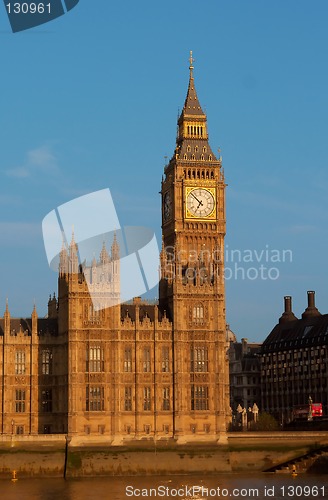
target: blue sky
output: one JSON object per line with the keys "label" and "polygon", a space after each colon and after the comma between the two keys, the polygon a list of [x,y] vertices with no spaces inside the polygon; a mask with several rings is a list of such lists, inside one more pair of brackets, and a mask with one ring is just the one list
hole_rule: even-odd
{"label": "blue sky", "polygon": [[[328,216],[327,126],[328,106],[327,31],[328,3],[324,0],[310,1],[214,0],[118,2],[80,0],[78,6],[69,13],[46,25],[12,35],[4,7],[0,12],[1,99],[0,127],[1,133],[0,166],[0,309],[4,310],[7,296],[12,316],[30,315],[35,300],[40,316],[45,314],[48,295],[56,290],[57,275],[48,267],[42,239],[41,223],[44,216],[55,207],[85,193],[110,187],[121,224],[152,226],[160,239],[160,183],[166,156],[170,157],[174,151],[177,113],[182,107],[187,89],[189,50],[193,50],[197,92],[203,108],[207,111],[210,140],[213,150],[221,148],[227,184],[227,251],[238,249],[243,260],[247,249],[254,260],[261,255],[260,262],[241,263],[245,270],[253,266],[259,273],[259,266],[278,268],[278,279],[243,279],[241,272],[227,282],[227,319],[238,338],[247,337],[251,340],[264,340],[282,312],[284,295],[293,295],[293,310],[298,317],[306,307],[306,290],[315,290],[317,306],[322,313],[328,312],[327,263],[328,245],[327,228]],[[283,249],[292,251],[292,261],[271,263],[272,249],[282,256]]]}

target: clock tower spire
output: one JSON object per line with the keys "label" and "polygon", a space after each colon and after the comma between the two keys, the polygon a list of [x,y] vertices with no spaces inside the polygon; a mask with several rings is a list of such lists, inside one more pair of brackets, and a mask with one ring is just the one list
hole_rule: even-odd
{"label": "clock tower spire", "polygon": [[[196,91],[193,73],[194,69],[193,63],[192,50],[190,53],[190,64],[189,69],[190,73],[188,89],[182,112],[178,120],[178,127],[177,148],[181,157],[185,159],[196,159],[204,161],[209,158],[213,160],[216,159],[208,143],[207,122],[206,114],[202,110]],[[184,158],[186,154],[188,158]],[[192,149],[191,145],[195,146]]]}
{"label": "clock tower spire", "polygon": [[225,181],[220,157],[215,156],[208,141],[207,118],[200,104],[195,87],[192,51],[190,57],[188,89],[182,112],[178,119],[178,131],[175,152],[165,169],[161,192],[162,198],[162,230],[163,246],[161,260],[160,307],[166,311],[173,323],[174,339],[174,369],[176,376],[174,404],[176,426],[184,435],[195,432],[194,427],[201,425],[203,430],[216,438],[225,431],[229,413],[229,383],[226,338],[224,267],[225,206]]}

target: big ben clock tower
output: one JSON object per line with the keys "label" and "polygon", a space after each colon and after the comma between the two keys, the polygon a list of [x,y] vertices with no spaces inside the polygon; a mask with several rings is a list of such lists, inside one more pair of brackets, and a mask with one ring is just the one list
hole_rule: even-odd
{"label": "big ben clock tower", "polygon": [[190,53],[190,74],[188,90],[183,109],[178,121],[178,128],[175,152],[165,169],[161,190],[162,200],[162,227],[163,245],[161,257],[160,306],[173,322],[174,416],[175,434],[180,440],[198,438],[220,440],[224,434],[229,416],[229,383],[225,333],[226,329],[225,309],[224,259],[225,213],[225,181],[220,157],[216,157],[208,143],[207,120],[198,99],[194,82],[192,53]]}

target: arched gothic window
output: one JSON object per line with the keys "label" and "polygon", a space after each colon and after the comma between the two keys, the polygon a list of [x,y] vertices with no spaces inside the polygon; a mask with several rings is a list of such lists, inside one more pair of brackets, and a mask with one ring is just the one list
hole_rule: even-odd
{"label": "arched gothic window", "polygon": [[199,325],[204,323],[204,306],[201,304],[197,304],[193,306],[193,310],[192,315],[193,323]]}

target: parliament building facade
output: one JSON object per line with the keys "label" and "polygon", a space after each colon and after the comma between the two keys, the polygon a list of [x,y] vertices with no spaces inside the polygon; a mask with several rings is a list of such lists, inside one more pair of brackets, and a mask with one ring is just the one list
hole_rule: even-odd
{"label": "parliament building facade", "polygon": [[[147,438],[161,439],[173,438],[182,443],[195,440],[217,441],[224,437],[229,417],[229,380],[226,333],[223,249],[225,232],[225,181],[220,157],[216,157],[208,143],[207,120],[196,94],[191,56],[189,85],[183,109],[178,121],[178,131],[175,151],[165,169],[161,187],[162,207],[162,245],[158,303],[150,303],[137,298],[130,302],[96,309],[91,300],[85,278],[78,261],[78,249],[73,236],[71,244],[60,253],[58,296],[49,297],[47,318],[39,318],[35,307],[30,319],[11,318],[8,304],[0,321],[0,434],[66,434],[70,436],[101,435],[118,444],[128,440]],[[120,244],[114,239],[110,248],[103,247],[96,266],[110,265],[113,284],[119,283]]]}

